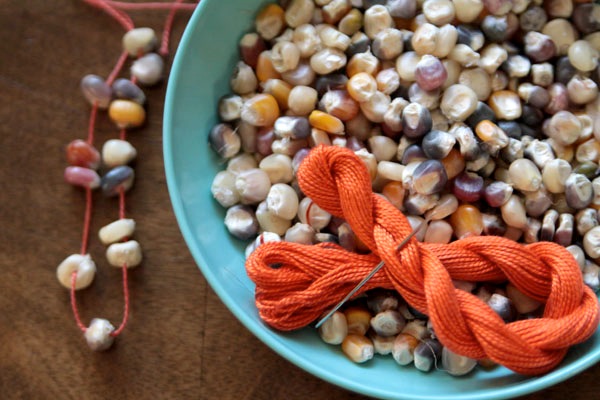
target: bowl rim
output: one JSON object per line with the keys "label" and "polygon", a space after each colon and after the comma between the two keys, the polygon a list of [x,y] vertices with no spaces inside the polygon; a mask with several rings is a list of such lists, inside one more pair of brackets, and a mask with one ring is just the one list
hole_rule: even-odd
{"label": "bowl rim", "polygon": [[257,324],[219,283],[217,277],[208,267],[202,250],[194,240],[194,234],[186,217],[181,193],[176,180],[177,171],[174,166],[173,155],[173,142],[175,137],[174,110],[177,94],[174,85],[182,72],[184,61],[190,51],[193,32],[209,5],[218,0],[203,0],[193,13],[185,29],[175,54],[168,80],[163,113],[163,159],[168,191],[172,206],[180,231],[197,266],[218,297],[239,321],[257,338],[280,356],[314,376],[342,388],[366,395],[394,399],[431,400],[506,399],[533,393],[564,381],[592,366],[600,360],[600,346],[594,351],[588,352],[577,359],[546,374],[505,387],[479,389],[473,392],[444,396],[420,395],[396,393],[392,394],[388,391],[381,390],[341,376],[316,364],[298,356],[280,341],[273,338],[266,326]]}

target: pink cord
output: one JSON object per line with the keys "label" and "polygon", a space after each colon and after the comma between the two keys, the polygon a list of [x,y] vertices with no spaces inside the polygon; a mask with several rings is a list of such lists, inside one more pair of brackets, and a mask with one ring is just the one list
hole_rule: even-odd
{"label": "pink cord", "polygon": [[86,188],[86,205],[84,215],[84,224],[83,228],[82,237],[81,249],[80,251],[81,255],[85,255],[87,252],[87,248],[89,240],[89,235],[91,220],[92,209],[93,209],[92,191],[90,188]]}
{"label": "pink cord", "polygon": [[[158,3],[154,2],[137,4],[106,0],[82,0],[88,4],[102,10],[114,19],[127,31],[135,28],[132,19],[123,10],[161,10],[168,9],[169,13],[165,21],[159,53],[164,56],[168,54],[169,41],[175,14],[177,10],[193,10],[196,4],[182,4],[183,0],[176,0],[170,3]],[[92,190],[88,188],[86,192],[86,201],[81,246],[81,255],[87,254],[93,206]],[[110,334],[115,338],[123,331],[128,321],[130,305],[130,295],[128,285],[127,265],[122,266],[123,291],[124,301],[123,319],[119,327]],[[74,271],[71,276],[70,301],[73,314],[77,325],[81,331],[86,332],[87,328],[82,321],[77,307],[76,294],[76,287],[77,271]],[[113,69],[107,78],[106,83],[110,86],[121,72],[129,56],[128,52],[122,51]],[[95,102],[91,109],[89,119],[87,144],[94,145],[95,128],[98,110],[98,106]],[[125,191],[122,187],[119,191],[119,218],[124,219],[126,215],[126,200]],[[122,140],[126,140],[126,129],[121,129],[118,136]],[[131,81],[135,84],[137,79],[131,76]]]}
{"label": "pink cord", "polygon": [[74,317],[77,325],[81,331],[85,333],[87,329],[85,325],[82,323],[77,307],[75,292],[76,290],[75,288],[77,275],[77,271],[73,271],[71,275],[71,286],[70,295],[71,305]]}
{"label": "pink cord", "polygon": [[119,335],[124,329],[127,323],[129,315],[129,302],[130,304],[129,296],[127,266],[125,263],[122,267],[123,292],[124,298],[124,303],[123,318],[121,323],[119,327],[115,331],[111,333],[111,336],[115,337]]}
{"label": "pink cord", "polygon": [[196,4],[192,4],[168,3],[152,2],[144,3],[130,3],[117,1],[113,1],[107,0],[106,3],[116,8],[123,10],[163,10],[167,9],[172,10],[179,10],[192,11],[196,8]]}
{"label": "pink cord", "polygon": [[105,0],[82,0],[86,3],[94,7],[98,8],[102,10],[109,15],[120,24],[127,32],[135,27],[132,20],[127,14],[122,11],[115,8],[111,5]]}
{"label": "pink cord", "polygon": [[110,87],[118,75],[121,71],[128,57],[128,53],[127,51],[123,51],[119,57],[119,58],[115,66],[109,75],[106,80],[106,82]]}
{"label": "pink cord", "polygon": [[[172,8],[169,13],[165,21],[163,33],[162,37],[161,46],[159,50],[159,53],[164,56],[168,55],[169,51],[169,45],[170,35],[175,14],[177,10],[176,8]],[[175,0],[174,6],[180,4],[184,0]]]}

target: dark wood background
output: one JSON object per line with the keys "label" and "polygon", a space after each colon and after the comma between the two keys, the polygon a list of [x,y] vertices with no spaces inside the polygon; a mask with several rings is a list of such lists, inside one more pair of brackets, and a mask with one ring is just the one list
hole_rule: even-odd
{"label": "dark wood background", "polygon": [[[137,181],[128,196],[128,214],[139,222],[136,237],[144,248],[145,262],[131,273],[131,321],[112,349],[104,353],[90,352],[72,318],[67,291],[55,279],[56,266],[68,255],[79,251],[84,202],[83,192],[63,183],[64,145],[76,138],[85,138],[89,108],[77,87],[82,76],[91,73],[107,76],[120,52],[121,28],[102,13],[76,0],[0,0],[0,395],[4,399],[109,399],[187,399],[359,399],[363,398],[315,378],[287,362],[256,339],[230,314],[206,283],[184,244],[169,202],[162,161],[161,121],[166,82],[148,91],[148,125],[128,136],[140,153],[136,165]],[[116,325],[121,320],[123,303],[119,270],[106,265],[103,246],[96,239],[97,229],[118,217],[116,201],[96,195],[90,250],[100,267],[94,284],[78,294],[81,315],[86,323],[93,317],[106,317]],[[551,399],[591,399],[600,397],[600,364],[564,383],[525,398],[532,400]],[[160,31],[166,12],[132,12],[137,26],[150,26]],[[104,116],[98,120],[98,143],[113,137],[117,132]],[[186,12],[175,18],[174,45],[188,22]]]}

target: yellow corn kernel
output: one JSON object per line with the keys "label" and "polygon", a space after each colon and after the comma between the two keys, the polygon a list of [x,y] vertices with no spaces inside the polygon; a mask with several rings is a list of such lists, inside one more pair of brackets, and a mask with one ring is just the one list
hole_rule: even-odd
{"label": "yellow corn kernel", "polygon": [[340,134],[344,132],[344,125],[342,121],[335,117],[322,111],[315,110],[310,113],[309,120],[310,124],[315,128],[320,129],[329,133],[334,134]]}
{"label": "yellow corn kernel", "polygon": [[115,100],[110,103],[108,112],[111,120],[120,128],[140,127],[144,123],[146,115],[144,108],[136,102],[127,100]]}
{"label": "yellow corn kernel", "polygon": [[386,198],[389,202],[397,208],[401,210],[403,209],[403,205],[405,194],[405,190],[403,186],[402,182],[397,181],[393,181],[386,184],[382,189],[382,193]]}
{"label": "yellow corn kernel", "polygon": [[355,54],[348,62],[346,68],[346,73],[349,78],[361,72],[365,72],[375,77],[379,71],[380,71],[381,67],[379,59],[373,55],[369,50],[367,52]]}
{"label": "yellow corn kernel", "polygon": [[455,236],[459,239],[471,236],[479,236],[483,231],[483,219],[480,211],[474,206],[465,204],[458,207],[456,211],[450,216],[450,222],[454,230]]}
{"label": "yellow corn kernel", "polygon": [[352,306],[343,311],[346,318],[347,324],[348,334],[365,335],[368,330],[370,326],[370,319],[373,317],[367,308],[356,306]]}
{"label": "yellow corn kernel", "polygon": [[323,15],[323,19],[326,24],[336,25],[352,8],[351,4],[346,0],[333,0],[322,7]]}
{"label": "yellow corn kernel", "polygon": [[449,180],[453,179],[461,173],[465,168],[466,164],[464,158],[458,149],[452,149],[448,155],[444,158],[441,161],[446,171]]}
{"label": "yellow corn kernel", "polygon": [[492,155],[509,144],[509,139],[505,132],[497,125],[491,121],[487,120],[483,120],[477,124],[475,131],[476,131],[477,136],[488,146],[488,150]]}
{"label": "yellow corn kernel", "polygon": [[414,358],[414,352],[419,343],[419,339],[407,333],[401,333],[397,335],[394,341],[392,349],[392,356],[396,362],[400,365],[408,365],[413,362]]}
{"label": "yellow corn kernel", "polygon": [[258,57],[257,61],[256,70],[256,75],[259,81],[264,82],[270,79],[281,79],[281,74],[276,71],[271,60],[270,53],[269,51],[263,51]]}
{"label": "yellow corn kernel", "polygon": [[278,104],[275,98],[271,94],[261,93],[263,94],[258,94],[249,99],[244,103],[241,114],[241,119],[255,126],[272,126],[277,118],[279,117],[280,113]]}
{"label": "yellow corn kernel", "polygon": [[368,338],[362,335],[353,334],[349,334],[342,343],[342,350],[347,357],[354,362],[358,363],[362,363],[367,361],[373,358],[374,354],[374,349],[373,342]]}
{"label": "yellow corn kernel", "polygon": [[356,74],[349,79],[346,86],[348,93],[352,98],[358,102],[364,102],[369,100],[377,91],[377,82],[375,78],[370,74],[365,72],[361,72]]}
{"label": "yellow corn kernel", "polygon": [[362,26],[363,16],[361,12],[357,9],[353,9],[349,12],[339,21],[338,26],[339,31],[349,36],[351,36],[355,33],[359,31]]}
{"label": "yellow corn kernel", "polygon": [[288,100],[292,87],[290,84],[280,79],[269,79],[262,84],[263,89],[263,93],[271,94],[276,100],[281,110],[288,110]]}
{"label": "yellow corn kernel", "polygon": [[269,40],[273,39],[282,31],[285,26],[285,12],[282,7],[277,4],[269,4],[260,11],[255,20],[255,26],[257,31],[265,40]]}
{"label": "yellow corn kernel", "polygon": [[491,94],[488,100],[488,104],[499,119],[510,120],[514,120],[520,118],[522,114],[522,109],[521,100],[517,93],[509,90],[495,91]]}

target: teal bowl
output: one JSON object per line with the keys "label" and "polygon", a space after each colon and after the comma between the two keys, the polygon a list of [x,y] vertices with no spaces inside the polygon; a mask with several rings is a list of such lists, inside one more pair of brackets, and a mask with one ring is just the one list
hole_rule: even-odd
{"label": "teal bowl", "polygon": [[589,341],[573,348],[559,368],[539,378],[522,376],[503,368],[497,368],[491,371],[478,370],[468,376],[457,378],[439,371],[424,374],[413,367],[401,367],[390,357],[378,357],[363,365],[354,364],[344,356],[338,346],[330,346],[322,343],[314,329],[307,328],[293,333],[281,333],[270,328],[261,321],[254,304],[254,285],[246,275],[244,267],[244,243],[229,236],[223,223],[225,212],[212,198],[210,188],[214,175],[225,167],[207,144],[208,132],[217,120],[217,104],[219,97],[229,92],[229,76],[238,57],[237,42],[242,35],[252,29],[254,16],[266,0],[202,0],[191,20],[181,41],[169,79],[164,116],[164,160],[171,201],[182,233],[193,256],[205,278],[232,313],[257,337],[281,356],[319,378],[352,391],[383,399],[462,399],[496,399],[509,398],[530,393],[560,382],[580,372],[600,360],[600,333],[596,333]]}

